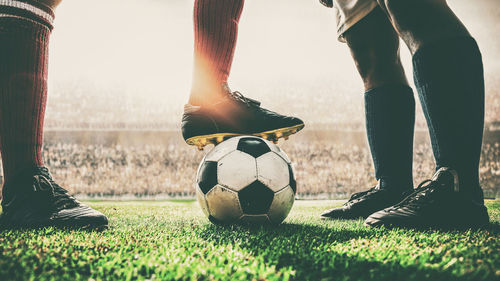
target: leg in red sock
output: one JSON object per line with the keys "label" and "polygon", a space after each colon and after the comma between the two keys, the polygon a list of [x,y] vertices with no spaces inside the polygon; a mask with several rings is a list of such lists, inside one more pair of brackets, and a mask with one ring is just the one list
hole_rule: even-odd
{"label": "leg in red sock", "polygon": [[42,155],[43,125],[47,94],[47,79],[48,69],[47,65],[48,55],[48,41],[52,26],[48,23],[44,24],[27,22],[14,17],[0,16],[0,23],[1,28],[0,33],[0,88],[0,138],[4,175],[6,182],[26,168],[43,165]]}
{"label": "leg in red sock", "polygon": [[200,105],[214,100],[221,91],[221,85],[226,84],[229,75],[236,45],[238,30],[238,22],[244,6],[244,0],[196,0],[194,8],[194,31],[195,35],[194,58],[195,67],[194,67],[192,91],[189,102],[194,105]]}
{"label": "leg in red sock", "polygon": [[101,228],[107,226],[107,218],[102,214],[79,202],[54,182],[47,168],[43,167],[42,153],[43,125],[47,94],[48,52],[48,44],[54,18],[53,8],[60,0],[49,0],[44,4],[34,1],[0,0],[0,142],[5,180],[3,188],[2,211],[0,218],[0,226],[9,228],[18,227],[40,227],[47,226],[89,228]]}
{"label": "leg in red sock", "polygon": [[196,146],[201,149],[206,145],[211,143],[216,144],[228,138],[239,135],[253,135],[276,141],[280,138],[286,138],[302,129],[305,124],[298,118],[282,115],[260,107],[260,102],[244,97],[240,92],[231,92],[227,84],[236,44],[238,29],[238,23],[244,4],[244,0],[196,0],[194,10],[194,28],[195,34],[193,83],[189,103],[185,106],[185,110],[182,120],[182,130],[183,136],[187,143]]}

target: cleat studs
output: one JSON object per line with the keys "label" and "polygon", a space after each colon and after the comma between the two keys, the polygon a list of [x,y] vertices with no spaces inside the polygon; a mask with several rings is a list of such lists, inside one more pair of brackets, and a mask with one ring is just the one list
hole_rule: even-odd
{"label": "cleat studs", "polygon": [[275,135],[276,138],[278,139],[283,136],[282,132],[276,132]]}
{"label": "cleat studs", "polygon": [[284,137],[285,140],[288,140],[289,138],[288,134],[287,136]]}
{"label": "cleat studs", "polygon": [[216,140],[216,144],[220,143],[224,141],[224,137],[220,136],[221,137],[217,137]]}

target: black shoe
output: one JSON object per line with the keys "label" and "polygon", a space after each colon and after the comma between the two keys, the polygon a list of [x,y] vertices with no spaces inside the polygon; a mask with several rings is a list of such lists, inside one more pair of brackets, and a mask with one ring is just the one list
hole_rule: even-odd
{"label": "black shoe", "polygon": [[393,191],[385,189],[380,189],[378,185],[368,190],[363,192],[353,194],[349,200],[343,206],[325,211],[321,216],[324,219],[351,219],[366,218],[373,213],[393,205],[396,203],[401,201],[404,197],[403,193]]}
{"label": "black shoe", "polygon": [[486,207],[480,203],[476,203],[459,191],[458,175],[453,169],[447,168],[442,168],[437,171],[432,179],[422,182],[415,191],[401,202],[396,205],[370,215],[365,221],[365,225],[375,227],[384,225],[385,226],[413,228],[475,228],[484,226],[489,223],[489,219]]}
{"label": "black shoe", "polygon": [[3,228],[34,228],[52,226],[66,228],[89,229],[101,230],[107,228],[108,221],[105,215],[79,202],[73,197],[68,195],[67,191],[54,182],[47,168],[43,167],[36,167],[24,171],[13,180],[6,183],[4,187],[4,197],[2,203],[3,212],[0,217],[0,226]]}
{"label": "black shoe", "polygon": [[185,140],[189,145],[194,145],[201,149],[208,144],[217,144],[231,137],[242,135],[251,135],[261,137],[276,142],[279,138],[283,138],[287,139],[290,135],[296,133],[304,127],[303,121],[298,118],[285,116],[279,114],[260,107],[260,102],[243,96],[240,92],[232,92],[226,87],[223,95],[220,101],[210,106],[200,106],[186,105],[182,119],[182,133]]}

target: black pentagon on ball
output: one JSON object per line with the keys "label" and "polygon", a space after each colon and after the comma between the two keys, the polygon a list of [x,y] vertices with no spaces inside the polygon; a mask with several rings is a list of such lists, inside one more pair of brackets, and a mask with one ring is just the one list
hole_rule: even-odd
{"label": "black pentagon on ball", "polygon": [[267,214],[272,203],[274,196],[274,192],[267,187],[259,181],[254,181],[254,182],[238,192],[239,201],[242,208],[244,214],[254,215],[261,214]]}
{"label": "black pentagon on ball", "polygon": [[291,165],[289,164],[288,163],[289,177],[289,184],[292,189],[295,194],[296,192],[296,181],[294,175],[294,173]]}
{"label": "black pentagon on ball", "polygon": [[237,150],[244,152],[256,158],[262,155],[271,151],[271,150],[265,141],[259,138],[255,137],[244,137],[240,139],[238,143]]}
{"label": "black pentagon on ball", "polygon": [[203,193],[206,194],[217,184],[217,162],[209,161],[207,161],[202,164],[198,176],[198,184]]}

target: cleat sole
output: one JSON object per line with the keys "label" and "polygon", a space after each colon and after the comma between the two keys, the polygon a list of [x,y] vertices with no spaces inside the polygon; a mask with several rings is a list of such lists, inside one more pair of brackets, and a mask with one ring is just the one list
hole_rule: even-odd
{"label": "cleat sole", "polygon": [[[186,141],[186,144],[196,146],[200,151],[203,150],[206,145],[211,144],[216,145],[230,138],[244,135],[246,134],[228,133],[219,133],[215,134],[205,135],[188,138]],[[304,124],[300,124],[290,127],[282,128],[263,132],[251,134],[249,135],[260,137],[267,140],[271,141],[277,144],[280,138],[288,139],[290,135],[294,134],[304,128]]]}

